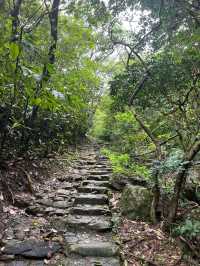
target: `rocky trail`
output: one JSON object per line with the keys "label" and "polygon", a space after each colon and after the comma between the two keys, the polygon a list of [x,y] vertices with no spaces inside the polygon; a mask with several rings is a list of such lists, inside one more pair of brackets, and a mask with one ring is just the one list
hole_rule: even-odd
{"label": "rocky trail", "polygon": [[34,265],[39,266],[48,264],[49,265],[69,266],[73,265],[84,266],[120,266],[119,248],[114,239],[112,229],[112,215],[109,198],[110,190],[109,178],[111,174],[111,170],[105,157],[100,156],[98,151],[94,147],[84,146],[80,151],[78,159],[74,161],[70,170],[64,175],[58,176],[47,181],[31,199],[26,207],[20,209],[12,208],[8,213],[10,214],[8,218],[9,224],[2,234],[2,238],[0,258],[0,266],[23,266]]}

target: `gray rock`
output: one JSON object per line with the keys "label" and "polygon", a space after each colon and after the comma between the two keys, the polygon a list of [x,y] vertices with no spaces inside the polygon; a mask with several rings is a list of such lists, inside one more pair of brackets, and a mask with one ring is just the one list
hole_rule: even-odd
{"label": "gray rock", "polygon": [[74,253],[78,255],[84,256],[101,257],[111,257],[115,256],[119,253],[119,249],[115,244],[106,242],[92,242],[88,243],[82,243],[74,244],[69,247],[69,251],[70,253]]}
{"label": "gray rock", "polygon": [[63,260],[59,262],[61,263],[57,265],[68,266],[120,266],[121,264],[119,259],[115,258],[99,258],[87,257],[87,262],[85,258],[79,258],[75,257],[77,258],[66,258]]}
{"label": "gray rock", "polygon": [[51,207],[49,207],[45,209],[45,212],[48,213],[55,211],[55,208]]}
{"label": "gray rock", "polygon": [[82,182],[82,186],[93,186],[91,187],[97,186],[101,186],[109,188],[110,186],[110,185],[109,181],[97,181],[91,180],[87,180]]}
{"label": "gray rock", "polygon": [[29,258],[50,258],[52,255],[60,250],[61,246],[57,243],[33,240],[27,240],[18,243],[14,245],[10,244],[12,245],[7,244],[3,250],[4,255],[5,254],[12,255],[18,255]]}
{"label": "gray rock", "polygon": [[70,213],[80,215],[111,215],[111,213],[107,206],[102,206],[94,205],[96,206],[86,205],[78,205],[74,207],[70,210]]}
{"label": "gray rock", "polygon": [[25,211],[27,214],[36,215],[39,213],[44,213],[45,212],[44,208],[38,205],[32,205],[34,206],[29,206],[29,207],[25,209]]}
{"label": "gray rock", "polygon": [[53,203],[53,207],[58,208],[64,209],[68,207],[69,207],[69,203],[66,201],[57,201]]}
{"label": "gray rock", "polygon": [[108,231],[112,229],[112,224],[110,219],[106,217],[102,216],[103,217],[95,216],[75,216],[69,215],[66,220],[66,224],[67,224],[69,228],[73,228],[77,230],[84,229],[84,230],[88,229],[100,232]]}
{"label": "gray rock", "polygon": [[106,187],[99,187],[95,186],[97,187],[93,186],[94,187],[88,186],[82,186],[77,188],[78,192],[82,193],[86,193],[99,194],[106,194],[108,192],[108,188]]}
{"label": "gray rock", "polygon": [[144,187],[127,185],[123,191],[120,203],[122,212],[122,214],[126,215],[128,218],[133,219],[142,219],[144,220],[149,219],[151,206],[153,196],[152,192],[148,189]]}
{"label": "gray rock", "polygon": [[109,181],[110,177],[110,175],[89,175],[87,178],[87,180],[91,180],[104,181]]}
{"label": "gray rock", "polygon": [[38,200],[37,203],[42,204],[42,205],[50,207],[53,206],[53,201],[49,199],[40,199],[42,200]]}
{"label": "gray rock", "polygon": [[60,196],[67,196],[68,197],[70,193],[70,191],[65,189],[59,189],[55,192]]}
{"label": "gray rock", "polygon": [[96,204],[100,205],[104,204],[108,204],[108,196],[104,194],[91,194],[87,193],[89,194],[79,194],[75,199],[74,204],[85,204],[96,205]]}

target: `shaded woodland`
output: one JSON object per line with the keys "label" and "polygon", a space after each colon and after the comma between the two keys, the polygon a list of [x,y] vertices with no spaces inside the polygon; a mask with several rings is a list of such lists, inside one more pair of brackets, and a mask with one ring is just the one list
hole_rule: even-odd
{"label": "shaded woodland", "polygon": [[34,193],[33,182],[25,163],[33,158],[37,161],[63,154],[70,147],[75,146],[86,140],[100,145],[102,154],[109,158],[113,171],[111,183],[115,189],[122,191],[127,184],[140,184],[153,194],[150,206],[149,219],[151,224],[160,225],[163,231],[174,237],[179,237],[191,253],[192,258],[199,262],[200,212],[200,44],[200,4],[198,0],[178,0],[174,1],[162,0],[113,0],[105,1],[95,0],[87,1],[71,0],[67,1],[57,0],[19,0],[9,1],[1,0],[0,5],[0,132],[0,172],[1,188],[5,199],[12,200],[11,193],[5,190],[15,190],[14,185],[15,181],[9,176],[10,166],[19,160],[24,162],[17,169],[26,176],[30,192]]}

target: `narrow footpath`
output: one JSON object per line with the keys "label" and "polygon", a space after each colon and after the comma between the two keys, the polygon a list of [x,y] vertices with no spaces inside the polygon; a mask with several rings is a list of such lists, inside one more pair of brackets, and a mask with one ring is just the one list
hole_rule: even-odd
{"label": "narrow footpath", "polygon": [[[109,202],[110,187],[109,180],[112,171],[108,164],[107,159],[99,155],[99,151],[93,147],[85,145],[80,151],[80,154],[77,160],[73,162],[73,166],[66,176],[61,176],[47,181],[46,186],[36,194],[34,198],[27,208],[21,214],[20,219],[13,221],[11,233],[8,228],[5,234],[0,256],[0,266],[28,266],[32,265],[39,266],[45,265],[70,266],[74,265],[81,266],[120,266],[119,249],[118,245],[113,241],[112,225],[112,214]],[[34,218],[36,225],[34,225]]]}

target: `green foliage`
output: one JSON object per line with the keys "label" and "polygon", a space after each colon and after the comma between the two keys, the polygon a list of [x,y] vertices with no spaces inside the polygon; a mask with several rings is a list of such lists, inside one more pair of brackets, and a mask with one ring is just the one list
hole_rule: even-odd
{"label": "green foliage", "polygon": [[[25,151],[31,148],[36,148],[41,147],[41,150],[50,152],[55,149],[59,149],[65,144],[74,142],[84,136],[88,129],[95,102],[97,98],[101,71],[101,66],[95,59],[91,59],[90,54],[96,50],[96,35],[94,27],[86,27],[86,21],[80,17],[74,16],[73,12],[69,13],[59,13],[58,26],[58,37],[57,46],[54,52],[56,60],[54,64],[49,62],[49,50],[52,44],[52,40],[50,22],[46,10],[46,6],[38,0],[32,1],[22,1],[20,8],[20,15],[17,19],[19,22],[16,27],[17,35],[13,37],[13,19],[10,15],[14,6],[6,4],[1,14],[0,31],[2,37],[0,41],[0,113],[0,133],[2,148],[8,146],[17,153],[22,149]],[[51,8],[51,4],[49,1],[48,5],[49,11]],[[81,16],[85,17],[82,12]]]}
{"label": "green foliage", "polygon": [[196,220],[192,220],[188,218],[189,219],[187,219],[175,228],[174,227],[173,232],[177,237],[177,235],[181,235],[190,239],[192,239],[200,235],[200,221]]}
{"label": "green foliage", "polygon": [[134,163],[131,160],[129,154],[121,154],[108,149],[105,149],[105,148],[101,150],[102,154],[106,155],[109,159],[111,161],[112,169],[113,167],[113,172],[117,174],[123,174],[131,176],[132,175],[136,175],[141,176],[147,178],[149,177],[149,172],[147,168],[145,166]]}
{"label": "green foliage", "polygon": [[93,124],[89,134],[93,137],[100,140],[109,140],[110,138],[110,130],[111,124],[109,123],[110,121],[108,116],[110,112],[110,108],[112,104],[112,100],[109,96],[105,95],[102,99],[100,104],[96,110],[96,111],[93,118]]}

